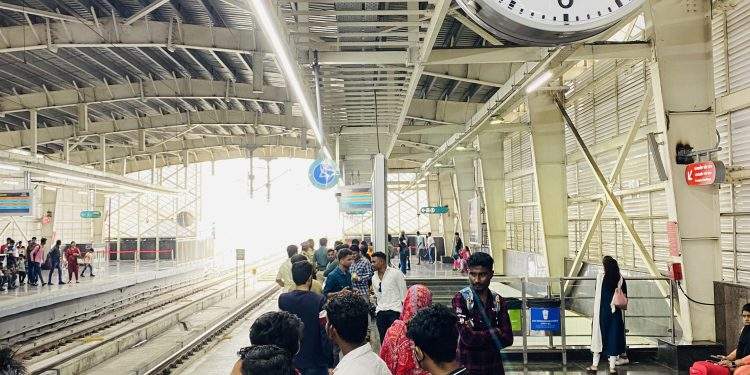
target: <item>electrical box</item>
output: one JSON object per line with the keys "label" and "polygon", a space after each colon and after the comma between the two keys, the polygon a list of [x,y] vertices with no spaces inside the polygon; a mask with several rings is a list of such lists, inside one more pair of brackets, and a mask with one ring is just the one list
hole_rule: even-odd
{"label": "electrical box", "polygon": [[669,266],[669,276],[672,280],[676,281],[680,281],[683,280],[682,266],[681,263],[670,263]]}

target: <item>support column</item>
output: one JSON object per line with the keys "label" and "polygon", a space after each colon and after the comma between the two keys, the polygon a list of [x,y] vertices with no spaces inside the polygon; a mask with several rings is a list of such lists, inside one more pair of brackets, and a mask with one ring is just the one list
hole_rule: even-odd
{"label": "support column", "polygon": [[[426,178],[427,190],[427,196],[428,206],[433,207],[440,206],[440,188],[438,179],[436,174],[431,174]],[[430,231],[435,235],[441,232],[442,230],[440,223],[440,219],[439,215],[433,214],[427,214],[428,216]]]}
{"label": "support column", "polygon": [[448,214],[441,215],[445,248],[445,255],[448,256],[453,254],[454,242],[454,232],[458,231],[456,227],[456,218],[458,217],[458,213],[455,194],[453,187],[453,173],[448,169],[441,169],[438,175],[441,204],[448,206]]}
{"label": "support column", "polygon": [[105,226],[106,220],[108,216],[108,209],[107,198],[102,192],[96,191],[94,197],[94,205],[93,210],[101,212],[101,217],[97,219],[92,219],[93,230],[92,237],[92,243],[104,243]]}
{"label": "support column", "polygon": [[372,223],[372,238],[375,247],[375,251],[380,251],[389,255],[390,253],[386,248],[388,229],[387,225],[388,221],[387,214],[387,166],[384,154],[376,154],[374,157],[372,184],[373,202]]}
{"label": "support column", "polygon": [[489,236],[489,241],[491,253],[495,262],[495,273],[501,275],[505,273],[504,266],[504,258],[506,247],[506,219],[504,159],[503,137],[490,134],[478,138],[479,144],[480,163],[484,187],[483,191]]}
{"label": "support column", "polygon": [[70,138],[66,138],[63,143],[63,150],[64,160],[66,164],[69,164],[70,160]]}
{"label": "support column", "polygon": [[77,105],[78,123],[78,131],[88,132],[89,130],[88,107],[87,103],[81,103]]}
{"label": "support column", "polygon": [[474,162],[474,156],[462,155],[459,154],[454,157],[456,197],[457,197],[460,228],[461,237],[465,245],[469,243],[469,201],[476,196],[476,192]]}
{"label": "support column", "polygon": [[105,172],[106,172],[106,165],[107,161],[106,156],[106,136],[102,133],[99,137],[99,144],[101,155],[101,170]]}
{"label": "support column", "polygon": [[32,139],[31,152],[32,156],[36,156],[38,152],[38,118],[36,110],[33,109],[29,111],[30,128],[32,135]]}
{"label": "support column", "polygon": [[541,218],[540,227],[543,236],[542,249],[547,260],[548,272],[549,277],[564,277],[564,259],[568,252],[568,233],[567,196],[565,154],[565,125],[563,117],[559,111],[551,94],[542,92],[529,94],[527,98],[531,127],[532,154],[535,171],[535,185],[536,199]]}
{"label": "support column", "polygon": [[42,191],[42,200],[41,205],[42,211],[42,215],[46,216],[50,215],[50,221],[46,224],[42,221],[41,228],[41,238],[47,238],[49,243],[54,243],[54,227],[56,220],[56,204],[58,200],[58,194],[61,189],[55,188],[51,190],[45,187]]}
{"label": "support column", "polygon": [[[711,50],[711,2],[686,2],[675,0],[652,0],[649,7],[655,35],[654,42],[655,61],[651,66],[651,76],[658,129],[661,133],[664,143],[662,155],[669,179],[666,192],[669,219],[679,222],[681,258],[684,276],[683,288],[692,299],[708,303],[714,302],[713,281],[721,280],[720,228],[719,216],[718,187],[688,187],[684,178],[685,166],[676,164],[676,147],[677,143],[688,144],[696,150],[713,148],[716,142],[715,119],[711,109],[713,104],[713,73]],[[689,302],[684,293],[678,293],[682,323],[683,341],[690,342],[701,340],[716,341],[714,308]]]}

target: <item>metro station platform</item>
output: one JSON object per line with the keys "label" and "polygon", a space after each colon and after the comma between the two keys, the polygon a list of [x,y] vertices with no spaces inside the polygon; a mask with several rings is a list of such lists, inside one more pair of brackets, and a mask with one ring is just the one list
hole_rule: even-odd
{"label": "metro station platform", "polygon": [[[138,285],[145,284],[175,277],[182,279],[202,277],[207,274],[210,265],[205,262],[188,262],[164,261],[156,262],[152,261],[130,262],[103,261],[93,265],[95,277],[88,276],[79,278],[80,283],[57,285],[57,271],[53,276],[52,281],[54,285],[42,286],[32,286],[25,284],[13,290],[0,291],[0,318],[17,314],[47,306],[63,303],[69,301],[86,299],[93,296]],[[67,270],[63,269],[63,281],[68,282]],[[49,271],[41,271],[46,282]]]}

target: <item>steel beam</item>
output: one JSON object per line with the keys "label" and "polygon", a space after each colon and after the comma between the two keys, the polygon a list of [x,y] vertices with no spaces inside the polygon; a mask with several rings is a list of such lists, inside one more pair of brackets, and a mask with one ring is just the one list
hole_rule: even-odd
{"label": "steel beam", "polygon": [[388,157],[395,146],[399,134],[408,114],[412,99],[414,95],[424,69],[424,63],[429,57],[442,26],[444,20],[450,6],[451,0],[438,0],[435,5],[432,17],[424,39],[419,50],[419,59],[415,64],[412,75],[406,88],[404,101],[401,112],[393,127],[393,134],[389,143],[385,151],[385,156]]}
{"label": "steel beam", "polygon": [[184,78],[167,80],[147,80],[121,84],[105,84],[89,87],[51,91],[43,91],[18,95],[0,96],[0,113],[13,113],[35,109],[39,110],[91,104],[110,103],[130,100],[173,99],[212,99],[221,100],[236,99],[242,101],[281,103],[288,100],[286,89],[278,87],[266,87],[263,93],[254,92],[252,85],[227,81],[218,81]]}
{"label": "steel beam", "polygon": [[[73,125],[57,126],[38,129],[38,143],[43,144],[62,141],[69,138],[78,137],[118,134],[128,134],[139,133],[145,135],[147,132],[182,127],[190,125],[206,127],[227,126],[239,126],[249,128],[257,126],[282,130],[289,130],[306,129],[301,117],[293,116],[290,124],[288,118],[284,115],[235,110],[209,110],[203,111],[187,112],[93,122],[90,131],[82,131]],[[29,130],[0,132],[0,149],[31,147],[33,143],[33,133]]]}
{"label": "steel beam", "polygon": [[[618,179],[634,141],[643,122],[646,118],[651,104],[652,92],[651,88],[647,88],[646,93],[642,99],[640,108],[626,137],[625,143],[622,146],[614,168],[611,173],[608,182],[608,187],[613,190]],[[584,238],[577,252],[570,270],[567,277],[577,277],[582,267],[585,256],[589,250],[589,246],[600,220],[609,202],[605,199],[597,202],[597,206],[595,210]],[[566,295],[574,284],[570,281],[566,281],[564,287],[564,292]],[[633,246],[639,246],[635,242]],[[640,251],[644,252],[647,250],[643,249]]]}
{"label": "steel beam", "polygon": [[[646,249],[620,201],[610,187],[608,182],[602,172],[579,133],[576,127],[570,118],[561,100],[559,98],[556,103],[558,108],[562,114],[566,124],[571,133],[574,137],[579,147],[585,156],[587,161],[596,181],[604,193],[609,202],[614,206],[617,215],[631,241],[639,251],[644,262],[650,274],[655,277],[661,277],[661,274],[651,255]],[[668,298],[671,294],[671,290],[668,283],[661,281],[657,281],[656,284],[663,297]]]}
{"label": "steel beam", "polygon": [[155,0],[131,16],[124,20],[123,24],[127,26],[132,24],[144,17],[155,10],[169,1],[170,0]]}

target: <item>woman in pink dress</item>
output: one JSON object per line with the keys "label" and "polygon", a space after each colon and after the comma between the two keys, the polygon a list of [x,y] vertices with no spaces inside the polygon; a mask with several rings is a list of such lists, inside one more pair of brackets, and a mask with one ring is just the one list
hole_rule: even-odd
{"label": "woman in pink dress", "polygon": [[454,260],[453,267],[454,271],[460,271],[463,273],[467,272],[467,263],[468,259],[471,254],[468,246],[464,246],[464,247],[460,252],[457,259]]}
{"label": "woman in pink dress", "polygon": [[399,319],[395,321],[387,331],[379,354],[393,375],[429,375],[429,372],[420,369],[413,356],[412,343],[406,336],[407,324],[416,313],[432,304],[432,293],[426,286],[419,284],[410,287],[407,291],[403,305],[403,310]]}

